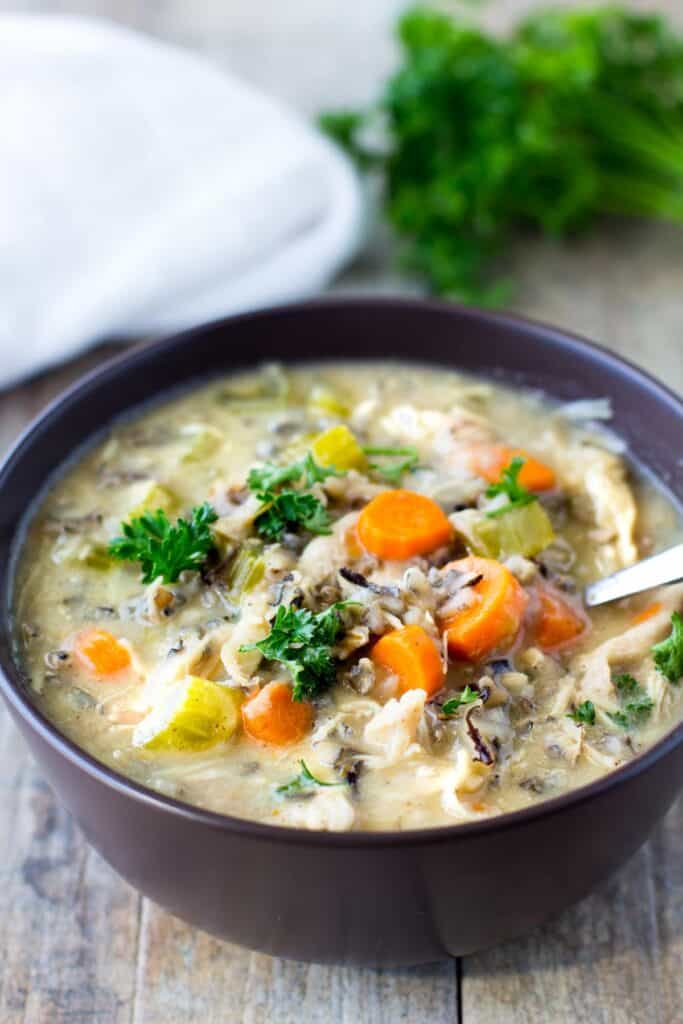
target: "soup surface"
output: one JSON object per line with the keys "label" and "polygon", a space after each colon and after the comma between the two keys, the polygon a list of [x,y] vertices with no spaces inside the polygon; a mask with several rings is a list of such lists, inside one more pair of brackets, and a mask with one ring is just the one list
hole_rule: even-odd
{"label": "soup surface", "polygon": [[435,369],[368,363],[286,370],[271,366],[197,388],[117,425],[51,488],[28,529],[15,593],[17,652],[36,702],[59,729],[96,758],[153,790],[214,811],[277,824],[328,830],[418,828],[469,821],[534,804],[603,775],[638,754],[681,718],[683,635],[681,586],[588,612],[580,601],[584,585],[678,539],[681,530],[674,508],[652,482],[628,476],[617,439],[600,423],[610,416],[605,400],[555,407],[540,396]]}

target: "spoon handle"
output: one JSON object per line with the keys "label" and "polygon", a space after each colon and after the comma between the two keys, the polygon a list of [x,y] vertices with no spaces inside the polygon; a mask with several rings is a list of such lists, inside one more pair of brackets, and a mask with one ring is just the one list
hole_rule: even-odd
{"label": "spoon handle", "polygon": [[585,602],[588,606],[593,607],[654,588],[666,584],[683,581],[683,542],[669,549],[634,564],[587,586],[584,594]]}

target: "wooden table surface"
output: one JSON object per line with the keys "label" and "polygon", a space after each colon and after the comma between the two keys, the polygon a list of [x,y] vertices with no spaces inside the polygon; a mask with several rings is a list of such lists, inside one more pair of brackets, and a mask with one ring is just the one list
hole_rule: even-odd
{"label": "wooden table surface", "polygon": [[[0,1024],[341,1024],[464,1024],[672,1024],[683,1020],[683,801],[679,801],[651,838],[623,870],[577,906],[526,937],[476,956],[412,970],[380,970],[312,966],[275,960],[218,941],[183,924],[137,894],[89,848],[36,769],[4,710],[0,712]],[[194,0],[97,0],[81,4],[28,1],[13,8],[101,12],[160,35],[205,50],[309,112],[322,104],[367,98],[392,59],[387,27],[398,0],[369,0],[353,5],[337,0]],[[544,244],[527,245],[518,257],[524,271],[516,308],[584,333],[627,355],[683,391],[683,231],[658,227],[622,227],[568,249]],[[106,354],[101,351],[0,397],[0,450],[54,393]],[[334,287],[341,291],[415,290],[387,271],[387,245],[379,238]],[[490,16],[501,21],[532,3],[507,0],[489,5]],[[682,17],[678,0],[656,5]],[[334,38],[334,61],[324,44]],[[510,885],[518,866],[510,864]]]}

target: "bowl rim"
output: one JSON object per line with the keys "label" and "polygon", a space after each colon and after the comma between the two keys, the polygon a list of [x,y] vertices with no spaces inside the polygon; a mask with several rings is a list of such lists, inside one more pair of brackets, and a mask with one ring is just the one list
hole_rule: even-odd
{"label": "bowl rim", "polygon": [[[654,744],[628,762],[589,783],[531,806],[475,820],[431,827],[396,830],[317,831],[263,822],[210,811],[153,791],[100,762],[60,732],[27,695],[23,677],[11,654],[7,658],[0,654],[0,693],[23,722],[57,753],[99,783],[156,810],[216,830],[249,838],[305,845],[360,848],[404,847],[477,838],[547,818],[590,802],[644,772],[683,742],[683,719]],[[123,371],[131,372],[138,364],[173,346],[189,343],[194,336],[254,319],[347,307],[368,309],[404,307],[417,311],[446,313],[536,336],[542,343],[552,342],[597,358],[604,371],[624,373],[644,386],[676,414],[683,418],[683,399],[646,370],[601,345],[568,330],[538,320],[430,298],[397,296],[331,295],[294,303],[281,304],[225,317],[145,341],[110,357],[62,390],[23,429],[0,462],[0,495],[13,466],[23,458],[37,431],[59,416],[63,407],[78,399],[94,383]],[[8,635],[12,634],[8,608],[3,609]],[[10,559],[4,571],[10,574],[17,560]]]}

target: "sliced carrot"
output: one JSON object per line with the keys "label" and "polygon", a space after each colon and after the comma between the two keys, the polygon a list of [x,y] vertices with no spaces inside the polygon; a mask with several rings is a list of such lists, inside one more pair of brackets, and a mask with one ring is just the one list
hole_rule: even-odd
{"label": "sliced carrot", "polygon": [[495,560],[476,557],[469,557],[450,563],[446,568],[480,576],[481,580],[468,589],[472,594],[472,600],[454,615],[444,620],[449,652],[453,657],[470,661],[476,661],[494,650],[512,642],[520,628],[528,600],[527,594],[506,566]]}
{"label": "sliced carrot", "polygon": [[634,615],[631,621],[635,625],[643,623],[655,615],[662,610],[663,606],[661,602],[653,602]]}
{"label": "sliced carrot", "polygon": [[406,490],[390,490],[377,495],[361,511],[358,521],[358,535],[361,542],[368,551],[384,559],[403,560],[435,550],[452,540],[453,528],[439,505],[427,496]]}
{"label": "sliced carrot", "polygon": [[472,454],[471,465],[472,471],[492,483],[498,482],[504,469],[509,465],[513,458],[520,457],[525,460],[518,477],[519,483],[530,491],[543,491],[553,489],[556,485],[556,475],[552,468],[532,457],[526,451],[501,445],[478,446]]}
{"label": "sliced carrot", "polygon": [[411,625],[385,634],[374,646],[371,653],[372,661],[398,677],[400,694],[411,689],[422,689],[430,696],[437,692],[444,685],[444,676],[441,660],[436,644],[422,627],[415,625]]}
{"label": "sliced carrot", "polygon": [[241,706],[242,719],[245,732],[253,738],[270,745],[281,746],[292,744],[301,740],[311,728],[313,717],[313,709],[309,703],[292,701],[292,688],[284,682],[273,681],[267,684]]}
{"label": "sliced carrot", "polygon": [[577,639],[586,630],[586,621],[577,610],[550,588],[545,588],[537,591],[538,605],[532,629],[534,643],[544,651],[553,651],[565,646]]}
{"label": "sliced carrot", "polygon": [[89,673],[96,676],[105,676],[114,674],[130,667],[132,659],[130,649],[110,632],[100,628],[93,627],[77,635],[74,645],[73,652],[77,662]]}

